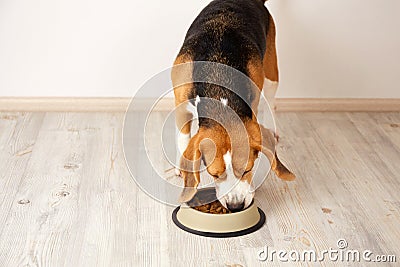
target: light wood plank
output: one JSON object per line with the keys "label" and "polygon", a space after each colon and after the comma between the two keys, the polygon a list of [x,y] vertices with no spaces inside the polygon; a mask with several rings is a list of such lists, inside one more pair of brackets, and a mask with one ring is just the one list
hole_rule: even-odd
{"label": "light wood plank", "polygon": [[12,213],[11,207],[16,204],[23,205],[23,203],[27,201],[26,199],[17,199],[16,196],[18,190],[27,165],[31,157],[31,153],[36,141],[37,136],[43,120],[44,114],[40,113],[31,114],[21,113],[1,113],[0,116],[0,236],[5,226],[6,220]]}
{"label": "light wood plank", "polygon": [[[312,263],[259,262],[257,252],[264,246],[274,249],[298,250],[335,248],[338,238],[346,238],[350,249],[370,249],[376,254],[395,254],[399,258],[400,222],[399,176],[400,170],[400,113],[331,113],[323,112],[301,113],[286,112],[277,114],[280,142],[278,150],[281,159],[298,175],[295,182],[283,182],[271,174],[257,191],[255,201],[267,214],[267,224],[255,233],[241,237],[225,239],[206,238],[187,233],[176,227],[171,220],[172,207],[161,203],[140,190],[130,176],[124,160],[122,148],[122,127],[124,113],[0,113],[0,201],[0,261],[2,266],[194,266],[267,266],[308,266]],[[148,129],[155,134],[147,149],[160,171],[171,167],[160,151],[159,130],[167,112],[160,112],[153,117]],[[170,125],[166,128],[168,140],[172,139],[175,129]],[[343,266],[343,264],[326,261],[317,264],[324,266]],[[137,163],[144,164],[143,155],[138,152]]]}
{"label": "light wood plank", "polygon": [[[365,152],[357,153],[346,137],[352,140],[361,138],[357,131],[351,131],[346,122],[345,114],[334,115],[332,119],[323,118],[323,114],[309,114],[309,120],[310,126],[314,128],[317,134],[314,137],[314,141],[324,146],[324,153],[329,159],[330,167],[334,172],[338,181],[345,188],[341,193],[333,195],[339,198],[344,219],[354,226],[347,230],[347,234],[344,236],[353,247],[360,249],[368,247],[377,253],[386,253],[393,250],[398,239],[396,236],[399,229],[391,223],[385,224],[387,209],[383,199],[388,198],[388,191],[383,188],[374,174],[370,172],[367,166],[364,162],[363,157]],[[366,139],[363,143],[363,147],[367,147],[371,145],[371,140]],[[354,230],[363,234],[355,235]],[[332,186],[329,188],[337,188]]]}

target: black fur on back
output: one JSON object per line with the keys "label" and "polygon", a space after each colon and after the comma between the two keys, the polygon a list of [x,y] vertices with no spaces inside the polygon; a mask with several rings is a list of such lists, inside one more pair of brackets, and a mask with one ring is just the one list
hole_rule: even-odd
{"label": "black fur on back", "polygon": [[[266,49],[266,38],[268,26],[269,14],[262,0],[214,0],[201,11],[190,27],[185,38],[184,43],[179,54],[187,54],[191,55],[193,61],[209,61],[224,64],[234,68],[248,76],[248,71],[247,66],[250,59],[257,57],[262,60]],[[241,99],[237,94],[223,87],[216,85],[204,83],[195,83],[191,97],[199,96],[204,97],[213,98],[219,101],[221,97],[227,99],[229,107],[233,109],[240,118],[252,118],[252,111],[248,104],[252,101],[253,97],[250,83],[244,81],[238,86],[232,86],[236,88],[241,87],[238,93],[246,98],[245,100]],[[211,116],[217,112],[223,112],[223,107],[214,103],[203,101],[197,107],[199,116]],[[224,83],[235,82],[230,80],[224,73],[217,73],[210,67],[198,68],[193,69],[193,76],[204,75],[208,75],[218,77],[218,79],[225,79]],[[200,126],[206,126],[211,123],[208,119],[199,118],[199,122]]]}

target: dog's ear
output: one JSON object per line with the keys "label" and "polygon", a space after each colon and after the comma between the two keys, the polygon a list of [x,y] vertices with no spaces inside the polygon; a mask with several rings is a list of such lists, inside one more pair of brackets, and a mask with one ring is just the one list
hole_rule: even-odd
{"label": "dog's ear", "polygon": [[195,195],[197,192],[197,187],[200,182],[200,175],[199,171],[201,162],[201,158],[200,145],[201,138],[199,132],[191,138],[188,145],[181,158],[180,163],[180,168],[182,176],[184,180],[184,188],[178,201],[182,203],[190,201]]}
{"label": "dog's ear", "polygon": [[271,130],[266,128],[261,125],[259,125],[260,132],[261,136],[261,145],[260,150],[269,160],[271,164],[271,168],[279,178],[287,181],[291,181],[296,178],[294,174],[286,168],[279,159],[276,152],[276,139],[274,134]]}

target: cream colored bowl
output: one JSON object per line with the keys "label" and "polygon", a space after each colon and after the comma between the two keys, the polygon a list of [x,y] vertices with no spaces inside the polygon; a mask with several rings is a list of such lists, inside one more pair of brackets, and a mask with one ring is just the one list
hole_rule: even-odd
{"label": "cream colored bowl", "polygon": [[[188,232],[204,236],[217,237],[229,237],[238,236],[251,233],[261,228],[265,221],[265,216],[262,210],[255,206],[254,201],[249,207],[244,210],[238,212],[225,214],[214,214],[202,212],[190,207],[186,204],[183,204],[175,209],[172,216],[173,221],[178,227]],[[209,194],[215,192],[214,188],[199,189],[198,194],[206,193]]]}

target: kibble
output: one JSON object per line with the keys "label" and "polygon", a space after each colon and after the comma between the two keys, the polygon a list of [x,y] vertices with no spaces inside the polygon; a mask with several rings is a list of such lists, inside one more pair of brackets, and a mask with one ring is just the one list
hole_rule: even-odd
{"label": "kibble", "polygon": [[187,203],[189,206],[199,211],[207,213],[216,214],[225,214],[232,213],[227,209],[216,199],[216,195],[215,190],[199,190],[195,196],[188,202]]}
{"label": "kibble", "polygon": [[232,213],[224,207],[222,205],[218,200],[216,200],[210,203],[199,206],[193,206],[193,208],[199,211],[207,213],[216,214],[223,214]]}

